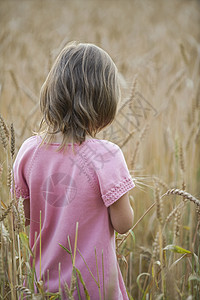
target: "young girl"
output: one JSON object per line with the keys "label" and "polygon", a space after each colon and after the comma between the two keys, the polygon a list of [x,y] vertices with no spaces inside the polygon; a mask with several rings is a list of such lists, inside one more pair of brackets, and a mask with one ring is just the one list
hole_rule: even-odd
{"label": "young girl", "polygon": [[[91,299],[102,299],[111,300],[128,299],[124,283],[117,262],[115,251],[115,239],[114,230],[122,234],[128,231],[133,226],[133,211],[130,205],[128,193],[134,186],[123,155],[119,147],[113,143],[95,138],[98,132],[113,121],[120,98],[120,90],[117,69],[109,55],[103,50],[92,44],[73,43],[66,46],[60,53],[48,75],[41,89],[40,104],[43,115],[42,125],[46,124],[46,130],[26,140],[19,150],[14,166],[15,189],[17,197],[23,196],[26,221],[26,225],[30,224],[30,246],[36,253],[35,265],[37,280],[44,280],[45,291],[54,292],[62,291],[62,299],[68,299],[65,284],[70,285],[73,267],[72,260],[74,252],[75,238],[77,234],[76,258],[73,262],[81,274]],[[77,273],[76,289],[73,294],[75,299],[86,299],[83,286]],[[63,247],[72,251],[72,256]]]}

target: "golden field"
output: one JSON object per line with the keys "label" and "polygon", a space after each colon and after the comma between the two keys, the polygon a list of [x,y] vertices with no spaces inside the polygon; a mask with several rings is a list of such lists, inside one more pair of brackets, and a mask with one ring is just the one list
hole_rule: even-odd
{"label": "golden field", "polygon": [[[77,0],[71,1],[65,0],[6,0],[0,0],[0,114],[8,127],[14,123],[16,152],[24,140],[37,130],[40,119],[39,104],[38,99],[41,86],[56,56],[66,43],[73,40],[94,43],[106,50],[116,63],[120,74],[122,90],[122,99],[116,119],[111,126],[102,132],[100,136],[118,144],[123,150],[136,187],[129,195],[135,214],[135,226],[127,235],[116,235],[117,252],[120,265],[130,299],[188,299],[200,299],[200,249],[199,244],[200,236],[200,139],[200,2],[192,0],[171,0],[167,1],[155,0],[101,0]],[[1,209],[0,213],[1,227],[1,250],[0,261],[1,299],[17,299],[22,291],[31,299],[43,299],[42,292],[35,296],[30,284],[26,292],[22,286],[24,273],[28,272],[27,246],[23,237],[28,236],[28,229],[24,227],[21,209],[9,196],[9,186],[12,179],[9,170],[14,158],[13,134],[7,137],[7,132],[1,118],[0,172],[1,180]],[[14,214],[19,216],[18,230],[13,231],[12,220]],[[50,298],[59,300],[59,295]]]}

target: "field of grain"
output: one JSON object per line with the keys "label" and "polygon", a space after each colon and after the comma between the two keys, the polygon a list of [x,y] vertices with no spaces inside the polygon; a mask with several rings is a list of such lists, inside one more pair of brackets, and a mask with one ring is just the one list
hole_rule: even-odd
{"label": "field of grain", "polygon": [[[116,235],[117,255],[130,299],[170,299],[200,299],[200,246],[200,152],[200,2],[193,0],[123,0],[82,0],[26,0],[6,1],[0,0],[0,140],[0,194],[1,206],[0,210],[1,232],[0,275],[1,288],[0,299],[18,299],[22,291],[30,299],[44,299],[41,282],[38,286],[38,294],[34,295],[33,285],[34,273],[29,267],[28,229],[24,225],[22,199],[17,206],[9,193],[12,177],[10,170],[17,151],[24,140],[37,130],[40,118],[38,98],[41,86],[55,57],[66,43],[73,40],[95,43],[106,50],[114,60],[120,73],[122,92],[122,99],[116,119],[111,126],[102,132],[100,136],[116,143],[122,148],[136,187],[130,194],[130,200],[135,212],[135,224],[132,230],[125,235]],[[30,280],[23,288],[23,280],[28,272]],[[13,228],[13,216],[17,219],[15,232]],[[59,295],[51,295],[51,299],[59,299]]]}

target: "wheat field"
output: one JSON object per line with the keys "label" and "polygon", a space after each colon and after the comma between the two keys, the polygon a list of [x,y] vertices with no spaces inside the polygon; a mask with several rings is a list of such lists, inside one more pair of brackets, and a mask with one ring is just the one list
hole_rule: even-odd
{"label": "wheat field", "polygon": [[[0,162],[0,214],[1,230],[0,265],[1,299],[19,299],[20,295],[30,299],[61,299],[59,293],[55,295],[45,295],[41,281],[37,283],[38,291],[36,295],[33,286],[34,272],[29,265],[28,228],[24,226],[23,199],[18,202],[10,196],[10,188],[13,179],[11,169],[16,154],[23,141],[37,130],[41,118],[38,99],[41,86],[56,56],[66,43],[73,40],[94,43],[106,50],[114,60],[119,70],[122,92],[122,98],[115,121],[98,136],[119,144],[123,151],[136,187],[129,195],[135,214],[134,228],[124,235],[116,234],[116,250],[119,263],[130,299],[138,300],[183,299],[191,300],[200,298],[200,167],[200,2],[196,0],[123,0],[82,0],[15,0],[0,1]],[[25,274],[29,274],[30,280],[23,286]],[[73,291],[69,290],[68,298],[73,300]]]}

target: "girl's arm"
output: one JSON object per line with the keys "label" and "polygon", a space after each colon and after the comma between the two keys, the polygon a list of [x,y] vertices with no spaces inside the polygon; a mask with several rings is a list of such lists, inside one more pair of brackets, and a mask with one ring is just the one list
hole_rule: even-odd
{"label": "girl's arm", "polygon": [[31,199],[27,198],[23,201],[24,210],[25,220],[25,226],[31,225],[30,224],[30,200]]}
{"label": "girl's arm", "polygon": [[118,233],[123,234],[133,227],[134,213],[129,201],[129,199],[128,192],[125,194],[110,206],[109,209],[111,222],[113,227]]}

